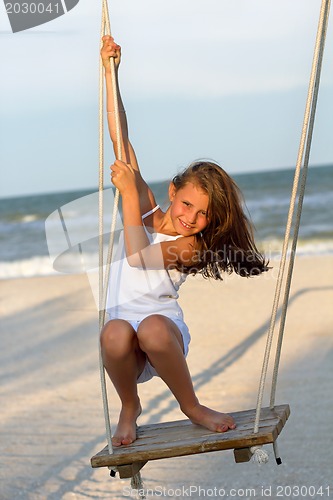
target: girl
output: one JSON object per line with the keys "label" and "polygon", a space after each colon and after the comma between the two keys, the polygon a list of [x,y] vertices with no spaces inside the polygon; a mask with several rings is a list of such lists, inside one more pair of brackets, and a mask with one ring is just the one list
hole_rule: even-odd
{"label": "girl", "polygon": [[188,274],[200,273],[207,278],[222,279],[222,273],[234,271],[242,276],[258,274],[267,269],[265,261],[256,248],[250,226],[242,208],[239,190],[227,173],[214,163],[203,161],[195,163],[174,178],[169,187],[170,206],[165,213],[157,206],[153,193],[142,178],[134,151],[128,138],[127,121],[118,87],[118,70],[121,56],[120,48],[110,36],[104,36],[101,55],[105,71],[109,129],[115,152],[118,150],[113,103],[110,58],[114,58],[116,71],[116,84],[120,110],[122,161],[116,160],[111,167],[111,180],[121,194],[124,227],[111,270],[107,311],[110,318],[101,332],[101,344],[103,361],[108,374],[120,398],[122,405],[118,425],[113,437],[114,446],[128,445],[136,439],[136,421],[142,410],[136,385],[158,375],[164,380],[176,398],[183,413],[193,422],[216,432],[223,432],[236,427],[232,417],[201,405],[195,394],[186,361],[190,336],[180,307],[177,302],[179,287]]}

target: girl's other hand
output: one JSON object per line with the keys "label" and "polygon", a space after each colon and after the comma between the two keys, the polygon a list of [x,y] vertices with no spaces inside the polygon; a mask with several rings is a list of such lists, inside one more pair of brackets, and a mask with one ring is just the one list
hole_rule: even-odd
{"label": "girl's other hand", "polygon": [[109,36],[110,35],[106,35],[102,37],[103,45],[100,52],[105,70],[110,70],[110,57],[114,58],[116,68],[118,68],[121,60],[121,47],[115,43],[113,37]]}
{"label": "girl's other hand", "polygon": [[120,160],[116,160],[110,168],[111,172],[111,180],[114,185],[119,191],[121,195],[127,194],[137,191],[136,178],[135,170],[133,169],[131,165]]}

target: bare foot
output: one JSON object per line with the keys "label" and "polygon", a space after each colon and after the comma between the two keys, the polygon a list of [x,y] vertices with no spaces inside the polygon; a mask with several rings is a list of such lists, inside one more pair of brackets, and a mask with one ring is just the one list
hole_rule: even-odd
{"label": "bare foot", "polygon": [[198,403],[198,405],[194,406],[191,410],[185,413],[192,422],[196,424],[201,425],[214,432],[225,432],[229,429],[235,429],[236,425],[234,419],[230,415],[218,412],[202,405]]}
{"label": "bare foot", "polygon": [[139,401],[138,404],[132,407],[122,407],[119,417],[117,428],[113,436],[112,440],[112,444],[116,447],[123,445],[128,445],[134,442],[136,438],[136,421],[141,413],[142,409]]}

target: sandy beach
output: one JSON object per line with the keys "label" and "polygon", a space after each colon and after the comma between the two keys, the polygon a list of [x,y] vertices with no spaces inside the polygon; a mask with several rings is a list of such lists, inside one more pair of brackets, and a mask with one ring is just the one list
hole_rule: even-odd
{"label": "sandy beach", "polygon": [[[89,458],[106,445],[98,366],[98,316],[88,280],[85,275],[57,276],[5,280],[0,284],[1,331],[0,369],[1,377],[0,408],[0,496],[1,500],[115,499],[135,498],[129,487],[129,480],[111,479],[107,469],[91,469]],[[235,464],[232,451],[211,453],[151,462],[144,467],[142,474],[148,498],[223,498],[333,498],[333,451],[332,442],[333,398],[333,256],[313,256],[296,258],[280,371],[276,404],[290,403],[291,415],[278,441],[283,464],[276,466],[271,446],[266,447],[270,457],[269,464],[260,466],[255,463]],[[274,262],[274,269],[263,277],[248,279],[230,276],[223,284],[190,277],[181,290],[181,302],[192,337],[188,359],[195,387],[202,403],[223,411],[235,411],[255,407],[267,329],[270,317],[278,265]],[[139,387],[144,410],[138,424],[143,424],[184,418],[170,392],[161,380],[155,379]],[[109,387],[112,423],[116,424],[119,405],[113,389]],[[269,391],[269,377],[265,400],[267,407]]]}

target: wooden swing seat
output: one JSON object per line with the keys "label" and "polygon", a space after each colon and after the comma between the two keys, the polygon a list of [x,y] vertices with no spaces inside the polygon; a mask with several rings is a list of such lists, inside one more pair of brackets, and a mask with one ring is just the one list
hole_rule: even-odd
{"label": "wooden swing seat", "polygon": [[93,468],[100,467],[116,467],[121,478],[131,477],[143,467],[147,461],[216,451],[234,449],[235,458],[236,462],[248,461],[251,456],[248,449],[253,446],[274,443],[284,426],[290,414],[289,405],[279,405],[272,410],[268,408],[262,408],[259,429],[258,433],[253,433],[255,414],[255,409],[230,413],[235,420],[237,426],[235,430],[230,430],[224,433],[218,433],[212,432],[201,426],[193,424],[188,420],[184,420],[140,426],[138,428],[136,441],[129,446],[114,447],[113,454],[108,454],[108,446],[91,458],[91,464]]}

